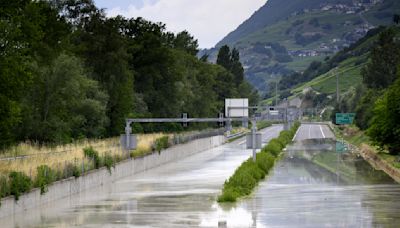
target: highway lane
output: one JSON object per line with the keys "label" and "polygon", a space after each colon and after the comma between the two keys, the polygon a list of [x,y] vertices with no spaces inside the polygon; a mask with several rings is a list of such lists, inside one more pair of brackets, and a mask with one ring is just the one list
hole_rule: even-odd
{"label": "highway lane", "polygon": [[307,139],[323,139],[330,138],[334,139],[335,137],[333,133],[330,129],[329,126],[322,124],[302,124],[298,130],[294,138],[294,141],[301,141]]}
{"label": "highway lane", "polygon": [[[218,218],[229,216],[237,227],[246,227],[253,222],[247,214],[225,212],[216,202],[216,197],[220,192],[224,182],[242,162],[251,156],[252,150],[246,150],[242,138],[233,142],[142,173],[92,190],[45,206],[29,212],[0,219],[0,227],[200,227],[217,227]],[[283,128],[280,124],[262,130],[264,143],[277,136]],[[216,220],[211,223],[208,219],[216,216]]]}
{"label": "highway lane", "polygon": [[[336,144],[330,139],[323,140],[334,136],[327,126],[315,124],[302,124],[295,138],[296,142],[288,148],[287,155],[277,163],[269,177],[261,183],[252,197],[238,203],[231,211],[241,210],[243,214],[250,215],[253,220],[251,227],[304,227],[308,228],[333,227],[397,227],[400,222],[400,185],[394,182],[391,178],[381,171],[374,170],[370,165],[361,158],[353,154],[341,153],[324,150],[314,150],[322,143],[329,143]],[[226,217],[229,225],[229,216]]]}

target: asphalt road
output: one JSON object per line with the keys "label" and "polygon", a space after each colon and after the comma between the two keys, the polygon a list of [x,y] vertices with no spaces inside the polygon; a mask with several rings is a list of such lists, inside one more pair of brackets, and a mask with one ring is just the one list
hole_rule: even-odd
{"label": "asphalt road", "polygon": [[320,139],[331,138],[335,138],[334,133],[330,130],[329,126],[322,124],[302,124],[298,130],[294,138],[294,141],[300,141],[308,139]]}
{"label": "asphalt road", "polygon": [[[213,149],[202,152],[184,159],[161,166],[131,177],[122,179],[114,183],[58,201],[31,211],[0,219],[0,227],[186,227],[216,227],[220,219],[228,216],[233,218],[229,221],[237,227],[248,227],[252,222],[251,217],[238,215],[233,215],[229,212],[224,212],[215,201],[222,188],[224,181],[231,176],[236,168],[245,160],[251,156],[253,150],[246,150],[243,138]],[[279,135],[279,132],[283,129],[282,125],[275,125],[261,131],[265,142]]]}

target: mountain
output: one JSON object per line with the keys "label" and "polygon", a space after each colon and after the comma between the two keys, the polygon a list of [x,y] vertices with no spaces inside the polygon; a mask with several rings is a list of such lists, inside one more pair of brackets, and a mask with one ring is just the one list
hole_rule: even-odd
{"label": "mountain", "polygon": [[247,80],[257,88],[261,93],[266,94],[269,90],[269,83],[296,72],[302,72],[314,61],[321,61],[355,42],[366,35],[368,31],[381,25],[387,25],[392,23],[393,15],[400,11],[400,1],[396,0],[270,0],[247,20],[218,43],[214,49],[202,51],[202,54],[206,53],[210,55],[210,60],[215,61],[218,48],[225,44],[238,49],[241,54],[241,60],[244,66]]}

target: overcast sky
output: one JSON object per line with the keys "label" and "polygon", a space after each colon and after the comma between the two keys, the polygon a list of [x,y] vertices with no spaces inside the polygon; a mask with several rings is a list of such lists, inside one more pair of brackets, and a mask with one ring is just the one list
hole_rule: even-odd
{"label": "overcast sky", "polygon": [[264,4],[268,0],[94,0],[99,8],[106,8],[106,12],[108,16],[122,15],[126,17],[136,17],[140,16],[146,19],[157,22],[162,22],[166,24],[168,30],[176,33],[185,30],[189,31],[199,42],[200,48],[208,48],[212,47],[225,36],[232,31]]}

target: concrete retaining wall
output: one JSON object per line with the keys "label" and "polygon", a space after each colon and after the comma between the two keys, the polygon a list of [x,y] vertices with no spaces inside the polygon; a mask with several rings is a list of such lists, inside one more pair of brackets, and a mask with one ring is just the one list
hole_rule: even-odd
{"label": "concrete retaining wall", "polygon": [[56,182],[48,187],[48,192],[42,195],[40,193],[40,189],[34,189],[28,193],[20,196],[19,200],[15,201],[14,196],[1,199],[0,214],[0,218],[27,211],[54,201],[62,199],[108,183],[111,183],[119,179],[130,176],[167,163],[178,160],[203,151],[222,145],[226,140],[224,136],[216,136],[208,138],[198,139],[187,143],[174,146],[163,151],[160,154],[156,153],[140,158],[124,161],[116,165],[111,174],[109,172],[106,168],[91,171],[85,175],[78,178],[71,177],[71,178]]}

